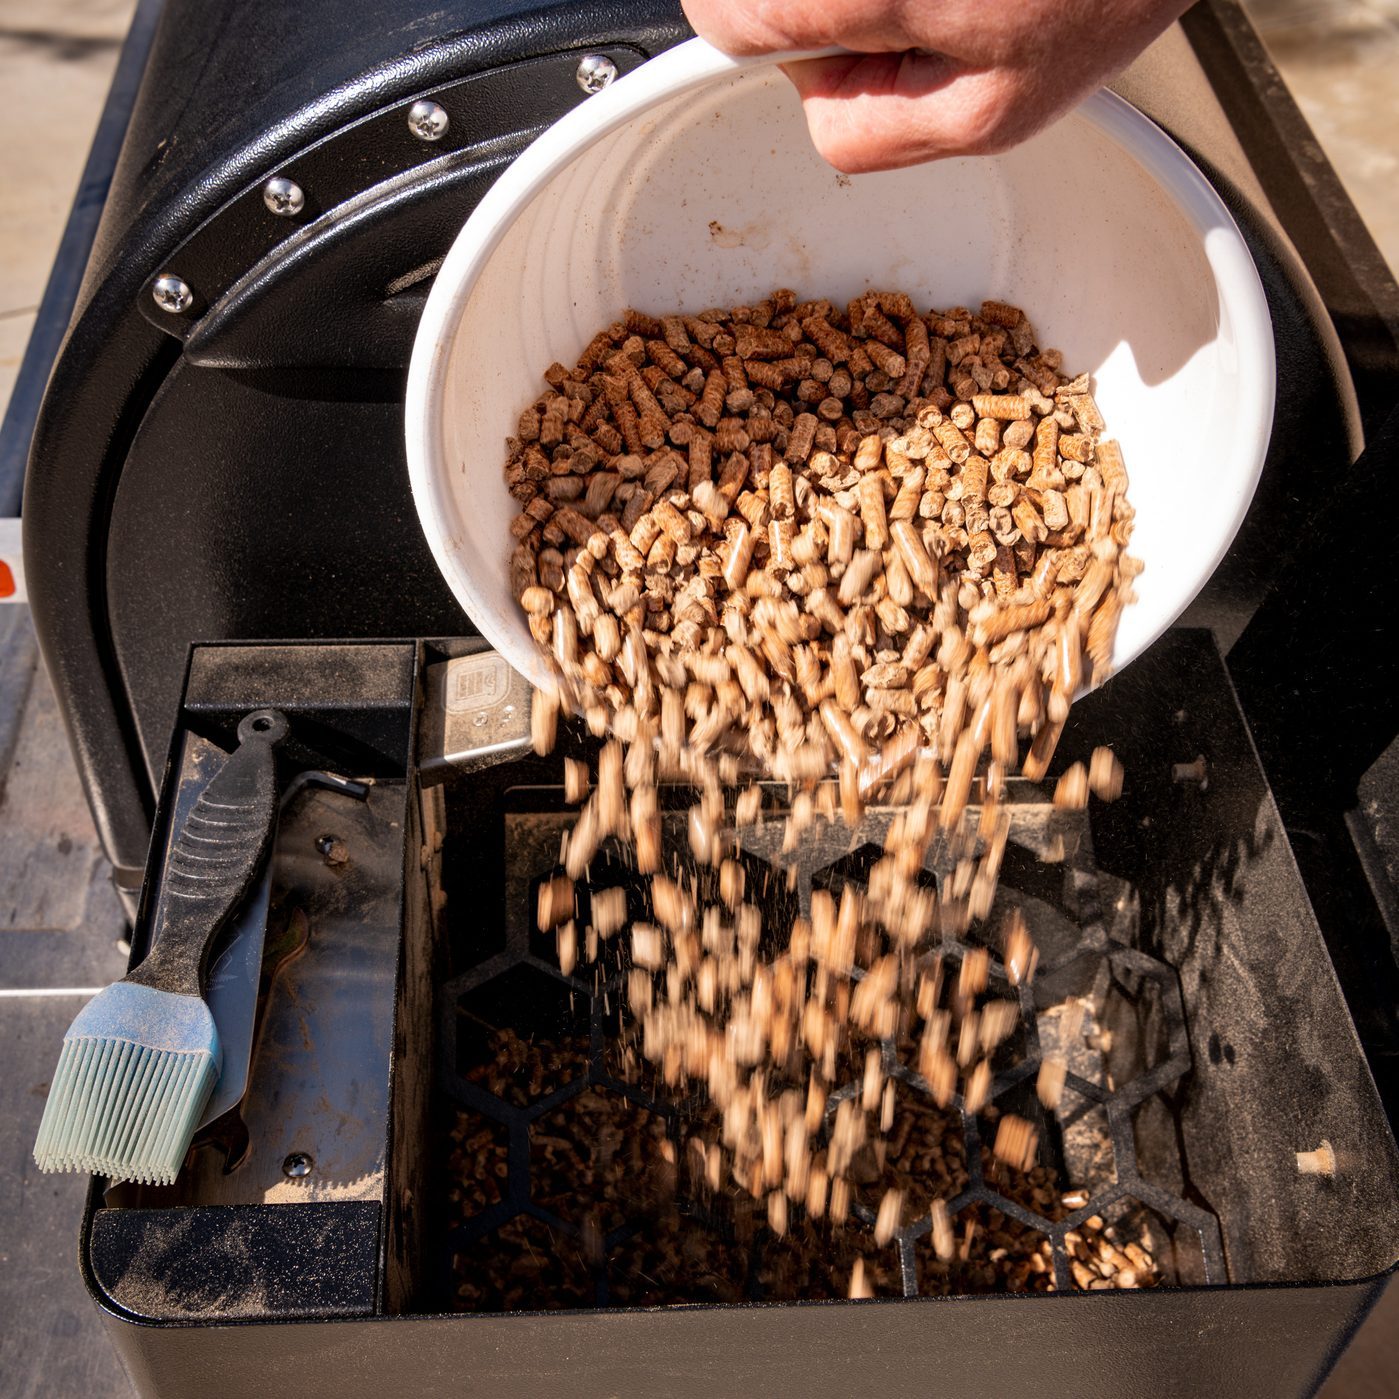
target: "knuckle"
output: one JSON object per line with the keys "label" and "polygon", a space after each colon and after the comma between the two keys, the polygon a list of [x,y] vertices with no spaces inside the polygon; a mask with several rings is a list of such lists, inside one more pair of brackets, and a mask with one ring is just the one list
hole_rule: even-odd
{"label": "knuckle", "polygon": [[983,86],[971,96],[962,100],[947,128],[949,142],[956,147],[955,154],[992,155],[1002,153],[1016,145],[1030,131],[1017,93],[1003,84],[997,83]]}

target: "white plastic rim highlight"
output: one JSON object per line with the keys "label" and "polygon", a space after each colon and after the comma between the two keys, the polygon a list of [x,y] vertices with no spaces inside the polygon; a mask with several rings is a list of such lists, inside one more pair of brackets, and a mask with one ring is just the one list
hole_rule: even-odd
{"label": "white plastic rim highlight", "polygon": [[783,284],[809,296],[849,297],[870,285],[908,290],[923,308],[1004,298],[1027,309],[1043,343],[1061,347],[1068,372],[1092,371],[1109,434],[1121,440],[1137,514],[1132,550],[1147,564],[1118,631],[1113,668],[1128,664],[1179,616],[1224,556],[1257,487],[1271,428],[1275,386],[1274,345],[1265,293],[1243,238],[1217,193],[1175,143],[1130,104],[1102,91],[1032,141],[1005,154],[854,177],[839,176],[812,151],[798,103],[771,58],[734,60],[697,39],[667,51],[583,103],[540,136],[490,188],[452,246],[427,301],[410,362],[405,425],[410,480],[422,527],[449,587],[479,630],[516,669],[538,684],[549,674],[508,587],[509,523],[517,509],[503,481],[504,439],[542,386],[541,372],[554,358],[571,365],[592,333],[632,304],[657,314],[754,299]]}

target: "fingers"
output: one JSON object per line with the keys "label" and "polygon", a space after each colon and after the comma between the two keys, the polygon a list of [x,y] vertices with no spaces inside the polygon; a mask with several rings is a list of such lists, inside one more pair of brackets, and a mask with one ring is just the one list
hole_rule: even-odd
{"label": "fingers", "polygon": [[824,48],[835,45],[867,53],[898,52],[918,45],[920,41],[915,35],[917,0],[740,0],[681,0],[687,17],[698,34],[728,54],[745,55]]}
{"label": "fingers", "polygon": [[941,55],[903,54],[808,60],[783,66],[801,96],[814,146],[827,161],[847,174],[896,168],[948,156],[995,153],[1030,135],[1058,112],[1025,100],[1024,84],[1016,74],[1001,72],[968,72]]}
{"label": "fingers", "polygon": [[1187,6],[1188,0],[873,0],[681,0],[695,30],[723,50],[742,55],[842,46],[853,55],[784,65],[802,97],[813,140],[820,153],[837,168],[852,173],[903,166],[938,157],[999,152],[1034,134],[1117,71]]}

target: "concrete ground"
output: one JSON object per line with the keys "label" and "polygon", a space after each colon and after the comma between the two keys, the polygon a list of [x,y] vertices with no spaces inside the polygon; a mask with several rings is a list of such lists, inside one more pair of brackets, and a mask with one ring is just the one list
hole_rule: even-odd
{"label": "concrete ground", "polygon": [[8,1399],[129,1399],[132,1394],[78,1275],[75,1240],[87,1182],[76,1176],[42,1176],[30,1154],[61,1038],[87,993],[121,975],[126,961],[117,944],[126,931],[68,749],[51,688],[39,664],[27,607],[0,605],[0,989],[0,1225],[0,1395]]}
{"label": "concrete ground", "polygon": [[[30,1152],[61,1036],[84,999],[82,992],[120,977],[126,961],[117,944],[126,930],[73,765],[51,689],[40,665],[27,607],[0,604],[0,1064],[0,1250],[0,1395],[8,1399],[130,1399],[132,1392],[77,1274],[75,1245],[86,1182],[76,1177],[44,1177],[34,1169]],[[131,16],[133,0],[0,0],[0,413],[7,402]]]}
{"label": "concrete ground", "polygon": [[[37,660],[27,608],[0,606],[0,1060],[0,1122],[0,1335],[0,1397],[131,1395],[79,1282],[72,1248],[84,1185],[74,1178],[43,1178],[34,1171],[29,1152],[59,1039],[87,989],[120,975],[123,926],[61,729],[51,690]],[[133,0],[0,0],[0,411],[9,394],[133,7]],[[1393,267],[1399,260],[1399,0],[1246,0],[1276,60]],[[1323,1391],[1323,1399],[1389,1399],[1399,1388],[1399,1290],[1393,1288]]]}
{"label": "concrete ground", "polygon": [[0,415],[8,399],[60,237],[134,7],[134,0],[0,0]]}
{"label": "concrete ground", "polygon": [[1399,0],[1244,0],[1244,4],[1303,112],[1393,269],[1399,267],[1399,127],[1394,120],[1399,108]]}

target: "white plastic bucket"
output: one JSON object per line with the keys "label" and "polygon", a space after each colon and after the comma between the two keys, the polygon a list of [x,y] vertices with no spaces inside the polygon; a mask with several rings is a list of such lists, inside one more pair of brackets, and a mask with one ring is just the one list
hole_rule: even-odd
{"label": "white plastic bucket", "polygon": [[812,150],[797,97],[771,60],[732,60],[698,39],[666,52],[585,102],[542,135],[494,184],[453,244],[429,297],[411,358],[406,411],[407,458],[420,523],[449,586],[478,629],[516,669],[540,683],[548,673],[508,587],[509,525],[519,509],[503,483],[504,441],[555,359],[572,365],[592,335],[630,306],[656,314],[749,302],[780,286],[841,302],[870,287],[907,290],[923,310],[1005,299],[1029,312],[1041,344],[1061,348],[1067,372],[1091,371],[1108,430],[1123,446],[1137,522],[1131,550],[1147,564],[1117,634],[1114,667],[1131,661],[1182,612],[1223,556],[1252,498],[1268,444],[1275,384],[1273,340],[1265,294],[1244,241],[1222,202],[1186,155],[1141,113],[1103,91],[1039,136],[1003,156],[945,161],[890,173],[840,176]]}

